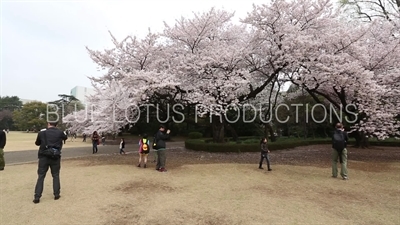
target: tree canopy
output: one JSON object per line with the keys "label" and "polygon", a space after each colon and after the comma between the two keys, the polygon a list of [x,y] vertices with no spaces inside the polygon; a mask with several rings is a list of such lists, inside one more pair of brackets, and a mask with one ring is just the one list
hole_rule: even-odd
{"label": "tree canopy", "polygon": [[[213,8],[206,12],[194,13],[191,18],[180,17],[172,24],[166,24],[162,33],[153,33],[149,30],[148,35],[142,39],[130,35],[119,42],[110,32],[114,47],[103,51],[87,49],[90,57],[104,72],[103,77],[90,77],[97,94],[90,97],[91,110],[84,110],[70,115],[65,118],[73,129],[91,131],[96,130],[113,132],[133,122],[127,118],[136,118],[142,109],[134,107],[149,103],[154,96],[174,104],[179,103],[184,106],[199,105],[195,110],[208,116],[223,116],[234,107],[240,107],[249,102],[277,102],[278,98],[273,96],[280,92],[279,85],[288,80],[305,91],[317,102],[326,105],[332,105],[345,113],[350,125],[353,130],[382,139],[392,136],[399,136],[399,121],[395,118],[399,114],[400,100],[400,69],[398,63],[400,59],[400,18],[394,16],[389,19],[383,16],[371,17],[371,21],[366,23],[354,18],[348,18],[344,9],[333,5],[330,0],[301,0],[295,1],[277,0],[266,4],[253,6],[253,10],[238,24],[232,21],[233,13]],[[214,125],[213,133],[221,133],[226,121]]]}

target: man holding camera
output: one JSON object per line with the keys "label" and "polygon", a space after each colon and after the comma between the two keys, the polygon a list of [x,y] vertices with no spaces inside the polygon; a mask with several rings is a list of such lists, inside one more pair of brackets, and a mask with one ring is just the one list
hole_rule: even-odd
{"label": "man holding camera", "polygon": [[168,140],[170,132],[169,128],[165,133],[165,126],[163,125],[161,125],[155,136],[156,147],[157,151],[157,159],[156,170],[158,170],[160,172],[167,172],[166,168],[165,170],[166,156],[166,145],[165,140]]}

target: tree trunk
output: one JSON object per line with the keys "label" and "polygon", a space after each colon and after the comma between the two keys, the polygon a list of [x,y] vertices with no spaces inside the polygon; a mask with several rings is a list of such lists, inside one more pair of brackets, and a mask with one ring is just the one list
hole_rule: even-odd
{"label": "tree trunk", "polygon": [[218,116],[212,115],[212,122],[213,138],[213,142],[216,143],[224,143],[225,139],[224,131],[224,126],[223,121],[221,124],[220,117]]}
{"label": "tree trunk", "polygon": [[368,138],[363,131],[357,131],[355,134],[356,144],[355,142],[355,147],[360,148],[368,148],[369,146],[369,142]]}
{"label": "tree trunk", "polygon": [[270,138],[271,142],[275,142],[276,141],[276,137],[274,133],[274,131],[270,123],[266,123],[264,124],[265,132],[264,130],[265,136],[266,137],[268,138],[269,135],[267,134],[270,134]]}
{"label": "tree trunk", "polygon": [[323,132],[324,130],[325,137],[329,137],[329,135],[328,135],[326,127],[324,126]]}
{"label": "tree trunk", "polygon": [[227,123],[224,123],[225,125],[226,130],[228,130],[231,134],[234,142],[235,140],[235,142],[238,141],[238,137],[237,133],[233,127],[229,125],[231,124]]}

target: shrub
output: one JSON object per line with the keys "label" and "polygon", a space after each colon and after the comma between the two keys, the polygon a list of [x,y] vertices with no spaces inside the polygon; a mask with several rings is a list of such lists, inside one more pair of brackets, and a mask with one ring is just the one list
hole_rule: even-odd
{"label": "shrub", "polygon": [[199,132],[190,132],[188,135],[189,139],[199,139],[203,137],[203,134]]}
{"label": "shrub", "polygon": [[[257,139],[254,137],[246,137],[249,139],[239,138],[240,142],[233,142],[228,138],[226,143],[213,143],[211,139],[205,139],[185,140],[185,147],[192,150],[214,152],[256,152],[260,151],[259,139]],[[316,145],[321,144],[328,145],[332,144],[331,139],[278,139],[278,142],[269,142],[268,145],[269,150],[273,151],[276,150],[288,149],[297,147],[301,146]],[[388,141],[371,141],[369,145],[376,146],[387,146],[400,147],[400,141],[395,141],[390,140]],[[349,146],[353,145],[355,141],[350,141]]]}

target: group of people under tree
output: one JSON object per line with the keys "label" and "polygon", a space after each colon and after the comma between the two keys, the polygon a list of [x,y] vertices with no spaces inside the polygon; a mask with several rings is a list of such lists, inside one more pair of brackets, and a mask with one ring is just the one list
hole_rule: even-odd
{"label": "group of people under tree", "polygon": [[[169,139],[170,130],[166,130],[166,126],[162,125],[161,124],[159,129],[154,136],[154,139],[152,144],[152,148],[154,152],[156,165],[156,170],[162,172],[166,172],[165,166],[166,158],[166,153],[165,151],[166,147],[165,140]],[[144,168],[147,168],[147,164],[148,156],[150,152],[151,141],[148,139],[148,135],[144,134],[142,138],[139,141],[139,162],[138,167],[142,167],[142,163]],[[98,153],[98,146],[100,143],[100,138],[101,138],[103,145],[105,144],[105,138],[104,134],[100,137],[98,133],[94,131],[91,137],[92,141],[92,154]],[[119,154],[126,154],[125,150],[126,144],[125,139],[121,138],[119,146]]]}
{"label": "group of people under tree", "polygon": [[[38,134],[35,143],[39,147],[38,156],[38,177],[35,188],[33,203],[38,204],[42,195],[45,176],[49,168],[53,179],[53,190],[54,200],[60,199],[60,171],[61,151],[64,141],[68,139],[66,133],[56,128],[57,123],[48,123],[47,128],[41,130]],[[166,172],[165,164],[166,162],[166,145],[165,141],[169,138],[170,130],[166,130],[165,125],[160,125],[159,130],[155,133],[152,145],[146,134],[139,141],[139,161],[138,168],[143,164],[144,169],[147,167],[147,157],[150,152],[150,145],[156,151],[156,170],[160,172]],[[338,175],[337,163],[341,162],[341,169],[340,174],[343,180],[348,180],[347,163],[347,150],[348,136],[344,129],[342,124],[338,123],[332,138],[332,177],[336,178]],[[267,161],[268,171],[271,171],[269,155],[270,151],[267,146],[268,138],[262,138],[260,143],[261,155],[261,159],[259,163],[259,168],[263,169],[262,165],[264,158]],[[3,150],[6,143],[6,133],[0,130],[0,170],[4,170],[4,163]],[[120,148],[120,154],[124,153],[125,141],[121,137]],[[92,140],[97,143],[100,137],[95,130],[92,136]],[[56,151],[60,154],[48,155],[49,149]]]}

